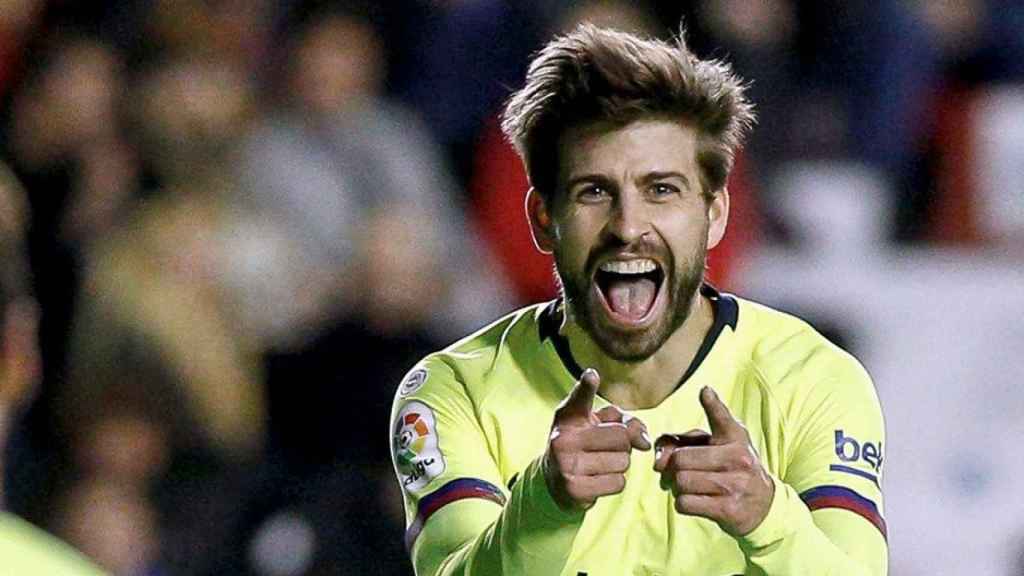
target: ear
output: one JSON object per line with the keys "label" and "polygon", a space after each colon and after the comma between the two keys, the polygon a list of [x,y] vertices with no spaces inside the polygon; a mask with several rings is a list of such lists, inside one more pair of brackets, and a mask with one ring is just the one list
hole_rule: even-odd
{"label": "ear", "polygon": [[553,252],[555,243],[551,217],[545,202],[535,188],[531,187],[527,192],[525,206],[527,218],[530,224],[531,234],[535,245],[541,253],[549,254]]}
{"label": "ear", "polygon": [[728,222],[729,208],[730,203],[728,189],[724,187],[714,194],[712,199],[708,205],[708,212],[709,222],[707,242],[707,250],[715,248],[720,242],[724,236]]}

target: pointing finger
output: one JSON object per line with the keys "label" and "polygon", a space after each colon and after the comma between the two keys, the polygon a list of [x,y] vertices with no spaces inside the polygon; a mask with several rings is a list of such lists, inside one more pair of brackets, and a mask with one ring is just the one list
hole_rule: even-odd
{"label": "pointing finger", "polygon": [[720,399],[715,391],[709,386],[705,386],[701,391],[699,398],[709,421],[712,437],[727,440],[746,439],[746,432],[744,428],[732,415],[726,406]]}
{"label": "pointing finger", "polygon": [[589,368],[583,372],[582,376],[568,396],[559,407],[557,411],[556,419],[573,419],[589,421],[592,413],[593,402],[599,387],[600,379],[596,370]]}

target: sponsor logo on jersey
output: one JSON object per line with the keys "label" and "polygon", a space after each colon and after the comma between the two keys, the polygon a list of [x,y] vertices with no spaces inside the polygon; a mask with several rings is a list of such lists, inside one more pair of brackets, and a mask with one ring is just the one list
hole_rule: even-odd
{"label": "sponsor logo on jersey", "polygon": [[399,393],[401,397],[405,397],[421,388],[426,382],[428,378],[428,371],[424,368],[420,368],[411,372],[404,378],[399,387]]}
{"label": "sponsor logo on jersey", "polygon": [[396,467],[404,488],[413,492],[424,487],[433,479],[441,475],[445,469],[445,462],[438,445],[438,438],[434,413],[427,405],[415,400],[405,405],[400,411],[394,424],[392,446]]}
{"label": "sponsor logo on jersey", "polygon": [[835,445],[835,453],[841,461],[850,463],[865,462],[875,471],[879,471],[883,462],[882,442],[861,442],[851,436],[846,436],[841,428],[834,431]]}

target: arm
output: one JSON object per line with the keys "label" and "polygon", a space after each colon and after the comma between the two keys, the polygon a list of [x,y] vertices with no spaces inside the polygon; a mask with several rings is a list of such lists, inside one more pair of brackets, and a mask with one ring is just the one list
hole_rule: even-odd
{"label": "arm", "polygon": [[500,475],[464,388],[444,364],[431,366],[427,383],[406,397],[396,398],[392,445],[396,468],[405,495],[408,526],[406,542],[418,575],[558,573],[567,561],[586,510],[600,496],[621,492],[632,446],[649,449],[639,420],[622,423],[622,413],[608,407],[597,413],[590,410],[597,387],[596,373],[584,378],[556,411],[547,451],[528,466],[508,494],[500,488]]}
{"label": "arm", "polygon": [[[700,397],[711,427],[711,434],[692,432],[688,444],[665,451],[655,466],[663,475],[663,482],[672,487],[677,512],[710,518],[735,537],[750,564],[767,575],[798,574],[884,575],[888,567],[878,474],[881,466],[882,422],[880,409],[867,375],[851,358],[849,367],[837,370],[822,385],[800,391],[798,405],[783,428],[794,440],[794,448],[787,453],[784,479],[770,474],[761,464],[747,432],[710,388],[703,390]],[[845,436],[854,433],[863,443]]]}
{"label": "arm", "polygon": [[794,406],[788,420],[793,440],[787,459],[789,463],[782,478],[773,478],[776,490],[770,511],[756,529],[738,540],[751,562],[768,574],[811,573],[818,574],[883,575],[887,573],[888,556],[880,475],[883,461],[884,424],[880,406],[869,376],[855,360],[844,356],[831,369],[830,376],[802,393],[799,407]]}

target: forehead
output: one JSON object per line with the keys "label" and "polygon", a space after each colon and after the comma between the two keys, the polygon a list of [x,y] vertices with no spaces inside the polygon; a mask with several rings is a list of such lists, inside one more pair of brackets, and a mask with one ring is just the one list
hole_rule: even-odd
{"label": "forehead", "polygon": [[570,178],[584,174],[601,174],[609,176],[628,176],[660,171],[676,171],[697,176],[697,131],[688,124],[666,119],[641,119],[623,125],[606,122],[593,122],[571,127],[564,131],[559,139],[558,148],[560,162],[559,180],[563,182]]}

